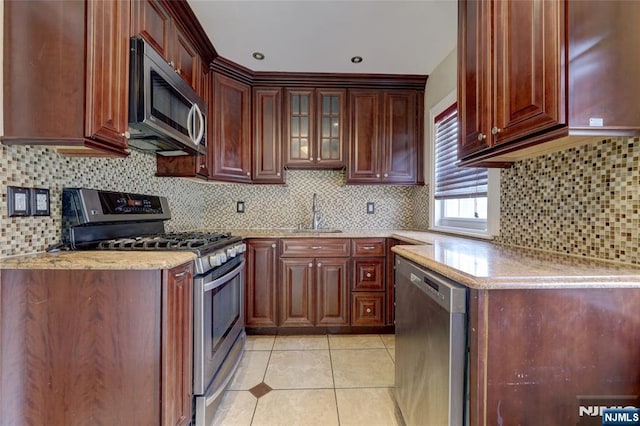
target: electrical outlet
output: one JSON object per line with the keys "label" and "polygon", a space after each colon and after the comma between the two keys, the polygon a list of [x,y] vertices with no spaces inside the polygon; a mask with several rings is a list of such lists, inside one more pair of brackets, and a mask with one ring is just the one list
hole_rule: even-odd
{"label": "electrical outlet", "polygon": [[367,202],[367,214],[374,214],[375,212],[375,203],[373,202]]}
{"label": "electrical outlet", "polygon": [[50,216],[50,193],[49,189],[35,188],[31,188],[30,196],[31,200],[31,214],[35,216]]}
{"label": "electrical outlet", "polygon": [[8,214],[10,217],[21,216],[30,216],[30,188],[7,186],[8,204]]}
{"label": "electrical outlet", "polygon": [[242,201],[237,201],[236,210],[237,213],[244,213],[245,211],[245,203]]}

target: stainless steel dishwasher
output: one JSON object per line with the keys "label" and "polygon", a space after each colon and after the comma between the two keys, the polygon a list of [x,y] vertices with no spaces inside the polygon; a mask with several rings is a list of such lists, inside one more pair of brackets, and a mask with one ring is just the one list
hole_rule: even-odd
{"label": "stainless steel dishwasher", "polygon": [[395,274],[396,296],[396,320],[395,373],[396,399],[407,426],[418,426],[463,425],[465,419],[467,339],[467,319],[466,314],[467,288],[441,276],[401,257],[396,255]]}

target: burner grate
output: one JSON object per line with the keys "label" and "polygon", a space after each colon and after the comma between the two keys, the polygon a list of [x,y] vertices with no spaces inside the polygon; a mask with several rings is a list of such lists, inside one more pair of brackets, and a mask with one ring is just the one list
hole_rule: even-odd
{"label": "burner grate", "polygon": [[98,244],[98,249],[111,250],[196,250],[200,248],[207,247],[230,238],[232,236],[228,233],[181,232],[177,233],[167,233],[125,238],[120,238],[102,241]]}

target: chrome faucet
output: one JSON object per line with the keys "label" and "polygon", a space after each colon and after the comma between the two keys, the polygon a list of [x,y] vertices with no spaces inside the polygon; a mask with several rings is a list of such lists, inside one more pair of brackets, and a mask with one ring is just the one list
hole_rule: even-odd
{"label": "chrome faucet", "polygon": [[313,230],[318,230],[320,225],[321,215],[317,205],[317,194],[315,193],[313,194],[312,211],[312,215],[311,226]]}

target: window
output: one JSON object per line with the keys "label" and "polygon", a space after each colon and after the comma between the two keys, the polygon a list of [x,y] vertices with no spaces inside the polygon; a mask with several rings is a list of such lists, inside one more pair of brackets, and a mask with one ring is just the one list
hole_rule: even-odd
{"label": "window", "polygon": [[480,168],[457,167],[458,122],[457,107],[454,99],[456,95],[451,95],[431,110],[432,150],[433,168],[431,182],[431,229],[482,236],[492,236],[497,228],[497,213],[493,207],[496,203],[495,197],[496,191],[493,187],[499,184],[499,171]]}

